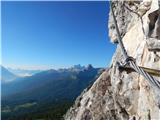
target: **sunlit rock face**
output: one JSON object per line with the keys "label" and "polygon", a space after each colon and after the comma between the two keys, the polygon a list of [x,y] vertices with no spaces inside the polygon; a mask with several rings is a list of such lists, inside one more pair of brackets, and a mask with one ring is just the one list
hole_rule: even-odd
{"label": "sunlit rock face", "polygon": [[[124,60],[119,44],[116,51],[113,56],[109,70],[104,71],[101,75],[90,88],[85,89],[83,93],[79,96],[72,107],[68,111],[65,116],[65,120],[160,120],[160,90],[151,85],[144,77],[135,72],[119,71],[116,65],[117,61],[122,63]],[[123,2],[114,2],[114,11],[117,17],[118,26],[120,26],[120,32],[122,36],[123,42],[129,56],[131,56],[136,59],[136,63],[140,66],[146,67],[154,69],[160,69],[160,53],[159,38],[160,34],[159,30],[160,24],[160,5],[157,0],[144,0],[140,2],[129,1]],[[117,37],[112,17],[110,12],[109,21],[109,28],[111,41],[114,43],[117,43]],[[153,77],[160,81],[160,77]],[[119,17],[123,15],[126,17]],[[124,3],[126,7],[124,9]],[[130,10],[127,9],[130,8]]]}

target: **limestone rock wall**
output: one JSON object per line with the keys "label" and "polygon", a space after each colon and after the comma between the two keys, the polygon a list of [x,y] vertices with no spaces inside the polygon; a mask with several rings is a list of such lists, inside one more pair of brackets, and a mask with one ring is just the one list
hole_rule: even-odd
{"label": "limestone rock wall", "polygon": [[[119,71],[116,65],[116,61],[123,62],[124,60],[119,45],[117,45],[117,50],[113,56],[109,70],[104,71],[101,75],[90,88],[84,90],[84,92],[79,96],[75,102],[74,106],[69,109],[65,116],[65,120],[160,120],[160,90],[151,87],[147,80],[142,76],[135,72]],[[129,55],[135,58],[138,65],[155,69],[160,69],[160,48],[159,44],[160,38],[159,39],[160,34],[159,30],[160,24],[160,8],[158,0],[144,0],[140,2],[135,1],[131,1],[123,2],[125,1],[118,2],[114,2],[114,10],[117,17],[118,24],[120,27],[124,45]],[[117,43],[117,37],[111,14],[110,13],[109,22],[110,38],[113,43]],[[156,79],[160,81],[160,77],[155,77]]]}

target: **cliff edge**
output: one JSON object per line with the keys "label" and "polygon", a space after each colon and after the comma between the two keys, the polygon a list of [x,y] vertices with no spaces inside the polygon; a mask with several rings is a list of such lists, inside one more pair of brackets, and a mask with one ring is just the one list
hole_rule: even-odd
{"label": "cliff edge", "polygon": [[[113,21],[112,15],[113,14],[109,13],[109,22],[108,26],[109,30],[109,35],[113,43],[117,44],[117,49],[113,56],[109,70],[104,71],[91,87],[84,90],[81,94],[76,100],[74,105],[68,111],[65,116],[64,115],[65,120],[160,120],[160,90],[155,88],[141,75],[134,71],[120,70],[117,66],[117,62],[122,63],[124,62],[124,58],[117,40],[117,35]],[[125,48],[129,56],[132,56],[137,61],[135,61],[137,65],[153,69],[160,70],[160,4],[158,0],[145,0],[141,1],[114,1],[113,4],[114,13],[115,13],[117,21]],[[159,81],[160,81],[160,76],[152,76]]]}

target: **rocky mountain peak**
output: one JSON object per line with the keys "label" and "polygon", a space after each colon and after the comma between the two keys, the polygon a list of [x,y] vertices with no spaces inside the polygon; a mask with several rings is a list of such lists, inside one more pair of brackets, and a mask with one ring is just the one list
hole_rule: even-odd
{"label": "rocky mountain peak", "polygon": [[[104,71],[101,75],[94,83],[90,88],[85,89],[83,93],[79,96],[75,102],[74,106],[69,109],[65,116],[65,120],[160,120],[160,90],[155,88],[141,75],[134,71],[127,71],[126,69],[120,70],[117,66],[117,62],[124,63],[124,57],[121,51],[119,44],[117,44],[117,48],[113,56],[109,70]],[[160,4],[158,0],[143,0],[141,1],[114,1],[113,6],[114,12],[116,16],[117,23],[119,27],[122,40],[128,55],[134,58],[136,65],[157,70],[160,70],[160,8]],[[117,39],[117,35],[111,12],[109,14],[109,22],[108,26],[109,30],[109,35],[113,43],[118,43]],[[152,76],[157,80],[160,82],[160,77],[156,76]]]}
{"label": "rocky mountain peak", "polygon": [[94,67],[90,64],[88,64],[86,68],[88,70],[94,69],[92,68]]}

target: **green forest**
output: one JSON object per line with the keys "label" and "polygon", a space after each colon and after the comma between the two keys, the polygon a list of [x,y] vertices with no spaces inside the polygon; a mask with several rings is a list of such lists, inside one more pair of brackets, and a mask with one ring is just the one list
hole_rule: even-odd
{"label": "green forest", "polygon": [[[59,102],[56,102],[51,104],[51,103],[44,104],[31,106],[29,107],[24,107],[20,109],[15,112],[14,110],[12,114],[13,106],[10,107],[10,113],[8,110],[8,113],[4,114],[2,119],[5,120],[63,120],[63,116],[71,106],[74,103],[70,101],[63,101]],[[17,106],[14,106],[14,108],[17,108]]]}

